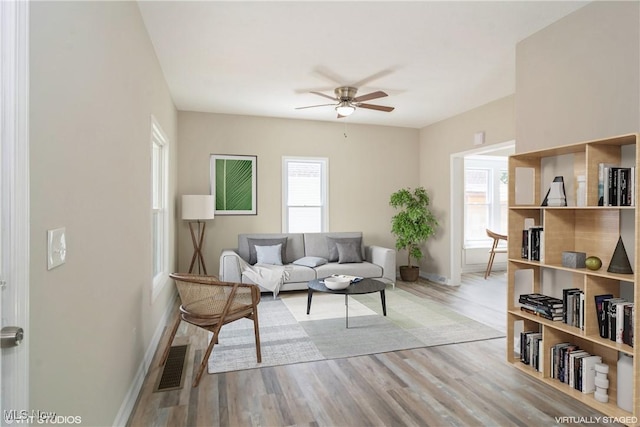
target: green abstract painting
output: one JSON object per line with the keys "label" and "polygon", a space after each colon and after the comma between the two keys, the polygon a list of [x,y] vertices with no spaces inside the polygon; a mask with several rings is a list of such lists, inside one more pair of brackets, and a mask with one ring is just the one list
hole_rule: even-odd
{"label": "green abstract painting", "polygon": [[256,204],[256,186],[257,156],[225,155],[211,155],[211,185],[212,193],[215,197],[215,213],[222,215],[252,215],[257,213]]}

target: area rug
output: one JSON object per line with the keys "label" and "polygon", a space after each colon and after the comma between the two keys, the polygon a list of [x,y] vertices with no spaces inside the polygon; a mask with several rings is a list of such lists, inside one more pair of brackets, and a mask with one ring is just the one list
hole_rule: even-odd
{"label": "area rug", "polygon": [[275,299],[264,295],[258,307],[262,356],[262,364],[256,362],[253,322],[243,319],[223,327],[217,344],[208,362],[208,373],[214,373],[346,357],[504,337],[503,333],[455,312],[434,301],[417,297],[403,290],[388,288],[386,292],[387,317],[382,316],[380,293],[349,296],[349,329],[345,324],[345,301],[343,295],[314,293],[310,315],[306,315],[307,292],[287,292]]}

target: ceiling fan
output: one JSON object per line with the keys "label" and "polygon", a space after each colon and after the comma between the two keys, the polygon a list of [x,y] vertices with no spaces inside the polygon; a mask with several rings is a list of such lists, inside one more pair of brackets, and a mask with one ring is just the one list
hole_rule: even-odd
{"label": "ceiling fan", "polygon": [[354,87],[345,86],[334,89],[335,96],[333,97],[320,92],[312,91],[311,93],[336,101],[337,103],[308,106],[295,108],[302,109],[329,106],[334,106],[339,119],[350,115],[358,108],[363,108],[381,111],[390,112],[394,110],[394,107],[390,107],[365,103],[363,102],[388,96],[384,91],[378,91],[357,97],[355,96],[358,89]]}

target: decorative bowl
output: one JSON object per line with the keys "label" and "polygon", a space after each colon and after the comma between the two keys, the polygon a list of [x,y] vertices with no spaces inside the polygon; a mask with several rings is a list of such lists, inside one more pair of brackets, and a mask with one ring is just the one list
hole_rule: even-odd
{"label": "decorative bowl", "polygon": [[328,277],[324,279],[324,283],[327,288],[333,290],[339,290],[344,289],[349,286],[350,282],[351,283],[350,279],[346,278],[338,277]]}

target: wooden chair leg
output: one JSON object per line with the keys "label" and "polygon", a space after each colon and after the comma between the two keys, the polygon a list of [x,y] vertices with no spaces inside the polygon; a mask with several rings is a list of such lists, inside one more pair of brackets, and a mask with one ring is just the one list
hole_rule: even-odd
{"label": "wooden chair leg", "polygon": [[171,345],[174,339],[181,321],[181,318],[179,313],[178,316],[173,326],[169,339],[162,357],[160,361],[160,365],[158,366],[162,366],[165,364],[168,357]]}
{"label": "wooden chair leg", "polygon": [[256,349],[257,363],[261,363],[261,348],[259,332],[258,316],[257,311],[257,307],[254,307],[253,319],[254,325],[254,330]]}
{"label": "wooden chair leg", "polygon": [[491,252],[489,260],[485,274],[484,279],[488,279],[486,278],[490,275],[495,255],[495,252]]}
{"label": "wooden chair leg", "polygon": [[207,367],[209,358],[214,346],[218,341],[218,337],[220,329],[218,326],[213,332],[214,334],[204,355],[200,367],[193,384],[194,389],[199,383],[205,368]]}

